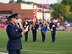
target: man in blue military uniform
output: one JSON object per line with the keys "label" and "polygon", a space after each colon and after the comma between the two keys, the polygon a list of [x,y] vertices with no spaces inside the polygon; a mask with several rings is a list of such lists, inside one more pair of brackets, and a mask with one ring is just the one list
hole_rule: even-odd
{"label": "man in blue military uniform", "polygon": [[21,54],[22,45],[21,42],[22,35],[21,32],[22,34],[22,29],[17,26],[18,20],[18,14],[16,13],[17,14],[13,14],[8,17],[8,21],[9,21],[8,25],[6,29],[8,37],[8,40],[9,38],[7,45],[8,54]]}
{"label": "man in blue military uniform", "polygon": [[37,23],[34,21],[33,21],[32,26],[31,30],[32,29],[33,41],[34,43],[36,41],[37,37],[37,30],[39,26],[38,23]]}
{"label": "man in blue military uniform", "polygon": [[56,37],[55,39],[56,33],[56,24],[53,22],[50,23],[50,27],[52,38],[52,42],[56,42],[55,41]]}

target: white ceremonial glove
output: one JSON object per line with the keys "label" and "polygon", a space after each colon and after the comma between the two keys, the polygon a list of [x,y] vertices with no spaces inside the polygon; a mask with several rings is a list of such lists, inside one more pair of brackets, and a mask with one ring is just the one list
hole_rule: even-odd
{"label": "white ceremonial glove", "polygon": [[53,31],[53,29],[50,30]]}

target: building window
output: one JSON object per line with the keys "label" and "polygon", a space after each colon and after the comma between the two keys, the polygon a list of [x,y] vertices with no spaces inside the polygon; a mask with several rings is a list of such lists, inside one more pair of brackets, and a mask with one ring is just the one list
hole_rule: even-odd
{"label": "building window", "polygon": [[12,11],[0,11],[0,14],[12,14]]}

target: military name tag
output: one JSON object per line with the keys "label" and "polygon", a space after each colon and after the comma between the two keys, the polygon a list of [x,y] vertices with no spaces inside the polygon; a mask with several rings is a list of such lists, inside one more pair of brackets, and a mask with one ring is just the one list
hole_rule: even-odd
{"label": "military name tag", "polygon": [[34,27],[33,29],[35,29]]}
{"label": "military name tag", "polygon": [[16,31],[18,31],[17,28]]}

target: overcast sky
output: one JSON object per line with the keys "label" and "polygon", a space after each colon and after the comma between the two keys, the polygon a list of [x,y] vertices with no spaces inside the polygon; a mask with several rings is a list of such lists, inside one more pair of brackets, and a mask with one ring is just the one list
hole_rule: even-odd
{"label": "overcast sky", "polygon": [[[33,1],[37,3],[48,3],[46,4],[56,3],[58,1],[56,0],[24,0],[27,1]],[[10,1],[8,0],[0,0],[0,2],[8,3]],[[18,0],[13,0],[16,1]]]}

